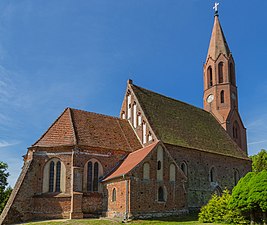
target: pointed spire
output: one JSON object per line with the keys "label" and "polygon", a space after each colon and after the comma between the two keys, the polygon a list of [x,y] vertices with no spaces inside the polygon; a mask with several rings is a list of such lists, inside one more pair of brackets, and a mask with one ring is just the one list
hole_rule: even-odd
{"label": "pointed spire", "polygon": [[207,60],[210,56],[213,60],[216,60],[217,58],[221,53],[227,56],[231,55],[230,54],[230,50],[227,43],[222,29],[219,21],[218,10],[217,8],[215,9],[214,24],[210,41],[209,48],[207,56]]}

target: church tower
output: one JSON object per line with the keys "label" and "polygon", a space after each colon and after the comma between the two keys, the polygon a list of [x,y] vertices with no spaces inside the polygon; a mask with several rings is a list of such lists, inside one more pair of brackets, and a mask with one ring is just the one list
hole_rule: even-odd
{"label": "church tower", "polygon": [[236,83],[235,64],[233,57],[225,38],[219,19],[217,7],[218,7],[218,3],[216,3],[214,9],[215,9],[214,24],[210,41],[206,62],[204,65],[204,109],[212,114],[231,137],[243,151],[247,152],[246,129],[243,124],[238,109],[238,96]]}

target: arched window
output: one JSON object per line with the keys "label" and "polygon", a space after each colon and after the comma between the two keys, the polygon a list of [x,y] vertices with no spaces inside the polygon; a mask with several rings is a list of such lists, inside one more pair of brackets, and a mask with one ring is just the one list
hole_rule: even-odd
{"label": "arched window", "polygon": [[97,192],[101,191],[100,188],[100,184],[99,182],[100,178],[103,174],[103,170],[102,166],[99,161],[95,159],[92,159],[88,161],[85,166],[84,181],[84,190],[86,190],[88,192]]}
{"label": "arched window", "polygon": [[158,201],[160,202],[164,202],[165,200],[164,191],[163,187],[159,187],[158,190]]}
{"label": "arched window", "polygon": [[241,143],[240,130],[240,129],[239,125],[237,121],[235,121],[233,125],[233,136],[234,142],[235,140],[238,145],[242,144]]}
{"label": "arched window", "polygon": [[176,174],[175,165],[172,163],[170,166],[169,171],[170,177],[170,181],[175,181],[176,179],[175,180]]}
{"label": "arched window", "polygon": [[237,184],[239,180],[240,179],[238,170],[235,169],[234,172],[234,185],[238,185]]}
{"label": "arched window", "polygon": [[211,87],[213,84],[212,67],[210,66],[209,66],[207,71],[208,83],[208,87]]}
{"label": "arched window", "polygon": [[186,177],[188,174],[188,168],[186,163],[184,162],[182,162],[181,165],[181,169],[185,175]]}
{"label": "arched window", "polygon": [[218,65],[218,69],[219,83],[223,83],[223,62],[220,62]]}
{"label": "arched window", "polygon": [[59,160],[56,165],[56,186],[55,190],[56,192],[60,192],[60,183],[61,169],[61,163]]}
{"label": "arched window", "polygon": [[121,115],[122,120],[123,119],[126,119],[125,112],[123,111]]}
{"label": "arched window", "polygon": [[150,167],[149,163],[144,163],[143,168],[143,179],[148,180],[150,179]]}
{"label": "arched window", "polygon": [[232,85],[235,85],[235,71],[233,63],[230,63],[229,68],[229,80]]}
{"label": "arched window", "polygon": [[158,161],[157,164],[157,170],[161,170],[161,161]]}
{"label": "arched window", "polygon": [[116,200],[116,190],[117,189],[113,188],[112,193],[112,202],[115,202]]}
{"label": "arched window", "polygon": [[66,170],[64,165],[59,159],[55,158],[54,158],[52,159],[51,159],[45,164],[43,172],[43,191],[44,193],[49,192],[65,192],[65,182]]}
{"label": "arched window", "polygon": [[225,101],[224,95],[224,91],[223,89],[220,93],[221,104],[222,103],[226,102]]}
{"label": "arched window", "polygon": [[211,182],[215,182],[215,170],[213,166],[210,170],[210,180]]}

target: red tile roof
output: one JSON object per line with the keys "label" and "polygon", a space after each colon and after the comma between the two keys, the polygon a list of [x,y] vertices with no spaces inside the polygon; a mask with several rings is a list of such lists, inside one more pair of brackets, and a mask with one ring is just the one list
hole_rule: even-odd
{"label": "red tile roof", "polygon": [[134,168],[141,162],[142,162],[145,157],[156,147],[159,142],[160,141],[157,141],[145,147],[133,152],[129,154],[118,168],[111,174],[102,181],[106,181],[111,179],[120,177],[128,173]]}
{"label": "red tile roof", "polygon": [[142,147],[128,121],[118,118],[84,111],[75,109],[67,108],[55,122],[51,126],[44,134],[33,146],[41,146],[45,147],[67,145],[76,145],[97,147],[110,149],[115,150],[133,151]]}

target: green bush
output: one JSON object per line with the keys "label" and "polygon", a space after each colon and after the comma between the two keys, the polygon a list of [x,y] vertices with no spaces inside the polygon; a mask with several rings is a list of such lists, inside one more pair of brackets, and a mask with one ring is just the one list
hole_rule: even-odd
{"label": "green bush", "polygon": [[210,200],[207,205],[203,206],[199,214],[199,221],[205,223],[215,223],[213,222],[220,223],[243,224],[244,224],[248,223],[247,222],[238,210],[231,210],[228,206],[231,196],[228,190],[224,190],[222,196],[217,196],[215,193]]}

